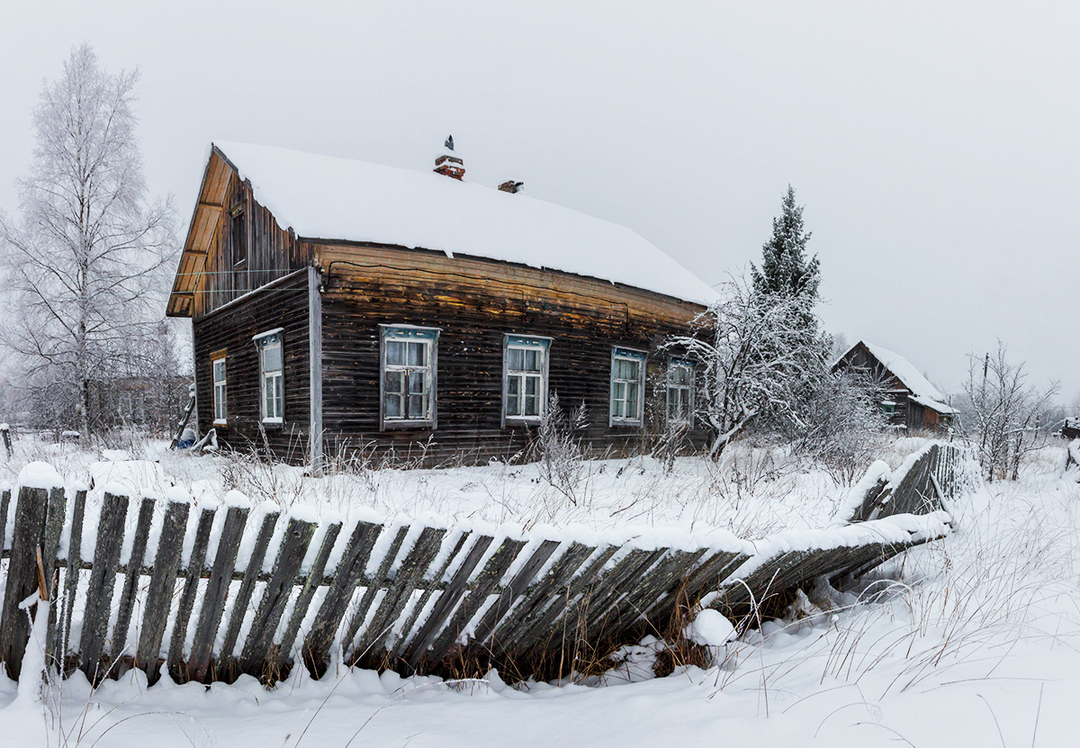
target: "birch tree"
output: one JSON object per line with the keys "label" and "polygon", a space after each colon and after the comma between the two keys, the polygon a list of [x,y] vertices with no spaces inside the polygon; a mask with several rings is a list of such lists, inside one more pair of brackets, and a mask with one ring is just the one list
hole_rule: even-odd
{"label": "birch tree", "polygon": [[2,331],[6,345],[23,358],[25,382],[47,372],[74,395],[79,429],[92,433],[97,422],[90,393],[94,382],[109,378],[109,361],[125,341],[160,317],[161,271],[169,262],[175,245],[171,200],[149,204],[135,129],[137,122],[133,109],[137,72],[109,73],[102,69],[92,48],[86,44],[73,50],[59,79],[45,83],[32,119],[36,142],[29,176],[18,181],[20,218],[17,222],[0,215],[0,246],[13,313]]}

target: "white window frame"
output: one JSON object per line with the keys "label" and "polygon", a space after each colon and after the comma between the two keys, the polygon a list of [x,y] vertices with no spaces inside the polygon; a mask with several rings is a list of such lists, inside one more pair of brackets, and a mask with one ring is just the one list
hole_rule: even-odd
{"label": "white window frame", "polygon": [[[504,426],[508,423],[539,423],[546,409],[548,396],[549,368],[550,337],[512,334],[504,334],[503,345],[503,355],[502,422]],[[525,415],[520,412],[511,414],[508,409],[511,380],[515,379],[520,382],[518,400],[520,411],[524,402],[525,381],[530,378],[539,378],[538,411],[537,415]],[[539,371],[522,369],[516,370],[510,368],[510,350],[537,351],[541,359]]]}
{"label": "white window frame", "polygon": [[[692,428],[695,411],[695,362],[690,359],[669,358],[666,379],[665,415],[667,423],[684,423]],[[684,418],[677,415],[673,418],[672,411],[672,392],[687,391],[688,412]],[[680,369],[688,372],[689,376],[686,384],[674,382],[672,375],[675,371]]]}
{"label": "white window frame", "polygon": [[[279,425],[284,423],[284,404],[285,398],[284,375],[284,359],[283,328],[277,328],[254,335],[253,340],[257,347],[259,363],[259,397],[261,422],[265,424]],[[275,348],[281,351],[281,370],[267,372],[265,364],[266,352]],[[268,401],[267,395],[267,380],[273,381],[278,379],[279,385],[275,390],[281,397]]]}
{"label": "white window frame", "polygon": [[[211,373],[213,416],[213,426],[227,426],[227,355],[225,349],[211,354]],[[220,379],[219,374],[218,364],[220,364]]]}
{"label": "white window frame", "polygon": [[[609,397],[609,426],[640,426],[643,422],[644,407],[645,375],[647,356],[647,352],[623,347],[613,347],[611,355],[611,367]],[[626,387],[632,385],[637,388],[637,396],[636,413],[629,415],[616,415],[616,393],[620,384],[624,386],[622,392],[626,393]],[[638,376],[634,379],[616,378],[616,361],[632,361],[638,364]],[[628,403],[628,398],[624,396],[619,402]]]}
{"label": "white window frame", "polygon": [[[437,429],[437,403],[438,339],[442,329],[403,325],[380,325],[379,407],[380,430],[414,428]],[[386,387],[387,373],[400,372],[403,376],[403,381],[407,383],[410,373],[425,373],[426,388],[421,394],[425,397],[424,408],[427,415],[423,418],[408,418],[407,413],[409,395],[403,388],[402,395],[403,416],[388,416],[386,412],[386,400],[388,393]],[[409,365],[407,359],[405,364],[387,364],[387,342],[421,343],[426,349],[425,366]]]}

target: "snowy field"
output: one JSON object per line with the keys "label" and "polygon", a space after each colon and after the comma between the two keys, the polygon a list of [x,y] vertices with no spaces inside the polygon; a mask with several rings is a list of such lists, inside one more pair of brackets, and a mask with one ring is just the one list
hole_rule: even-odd
{"label": "snowy field", "polygon": [[[1061,476],[1066,450],[1055,445],[1030,456],[1017,483],[991,483],[953,507],[957,530],[943,542],[913,550],[864,580],[864,589],[832,595],[824,610],[807,603],[789,620],[772,622],[717,651],[718,667],[682,668],[666,678],[652,679],[649,665],[656,648],[648,642],[627,651],[625,664],[598,680],[583,683],[505,685],[495,673],[462,683],[341,669],[314,683],[300,667],[272,692],[246,676],[233,685],[170,684],[167,678],[150,690],[137,670],[93,692],[79,673],[50,693],[51,707],[17,696],[17,684],[0,677],[0,732],[4,745],[191,746],[444,746],[581,744],[623,746],[714,745],[764,739],[775,744],[961,746],[1069,745],[1078,720],[1073,707],[1080,692],[1080,486]],[[576,524],[627,532],[660,527],[698,532],[720,526],[750,538],[788,527],[824,526],[851,489],[782,453],[738,448],[718,467],[699,460],[679,460],[670,471],[651,459],[588,462],[571,496],[545,482],[534,464],[408,472],[355,467],[350,473],[319,480],[304,478],[301,470],[214,458],[193,459],[149,449],[159,465],[136,480],[179,483],[207,496],[235,487],[253,496],[348,514],[356,506],[386,514],[537,524]],[[23,444],[24,457],[48,459],[72,482],[102,470],[100,455]],[[922,442],[905,438],[882,455],[894,468]],[[0,463],[0,483],[12,480],[16,465]]]}

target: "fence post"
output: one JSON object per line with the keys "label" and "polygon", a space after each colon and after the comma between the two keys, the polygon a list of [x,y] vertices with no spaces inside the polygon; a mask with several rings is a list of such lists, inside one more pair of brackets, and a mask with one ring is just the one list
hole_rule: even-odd
{"label": "fence post", "polygon": [[[29,636],[29,619],[27,613],[19,608],[19,604],[38,589],[37,551],[40,547],[47,584],[52,585],[52,570],[55,564],[56,544],[52,542],[52,535],[59,539],[59,528],[63,521],[65,498],[60,477],[51,466],[41,463],[30,463],[20,474],[18,481],[20,485],[14,518],[14,528],[2,611],[0,615],[0,659],[5,665],[8,676],[17,681]],[[56,596],[49,590],[50,597]]]}
{"label": "fence post", "polygon": [[10,433],[10,429],[7,423],[0,424],[0,440],[1,438],[9,460],[13,454],[13,450]]}

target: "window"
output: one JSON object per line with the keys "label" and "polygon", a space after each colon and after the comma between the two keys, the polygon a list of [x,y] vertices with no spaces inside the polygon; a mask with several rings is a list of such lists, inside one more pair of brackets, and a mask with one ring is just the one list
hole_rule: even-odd
{"label": "window", "polygon": [[506,335],[504,339],[504,372],[503,409],[504,421],[538,422],[545,409],[547,393],[549,338]]}
{"label": "window", "polygon": [[667,375],[667,390],[666,394],[668,423],[678,423],[691,424],[694,410],[694,362],[674,358],[669,361]]}
{"label": "window", "polygon": [[436,374],[438,329],[400,326],[383,326],[381,337],[381,428],[418,427],[436,428]]}
{"label": "window", "polygon": [[227,425],[226,396],[226,351],[219,351],[211,355],[212,367],[213,411],[213,425]]}
{"label": "window", "polygon": [[282,328],[258,334],[254,339],[258,348],[261,380],[260,393],[261,416],[264,423],[283,423],[283,365]]}
{"label": "window", "polygon": [[643,417],[642,393],[644,388],[644,368],[646,357],[644,352],[621,348],[612,348],[610,425],[641,425]]}

